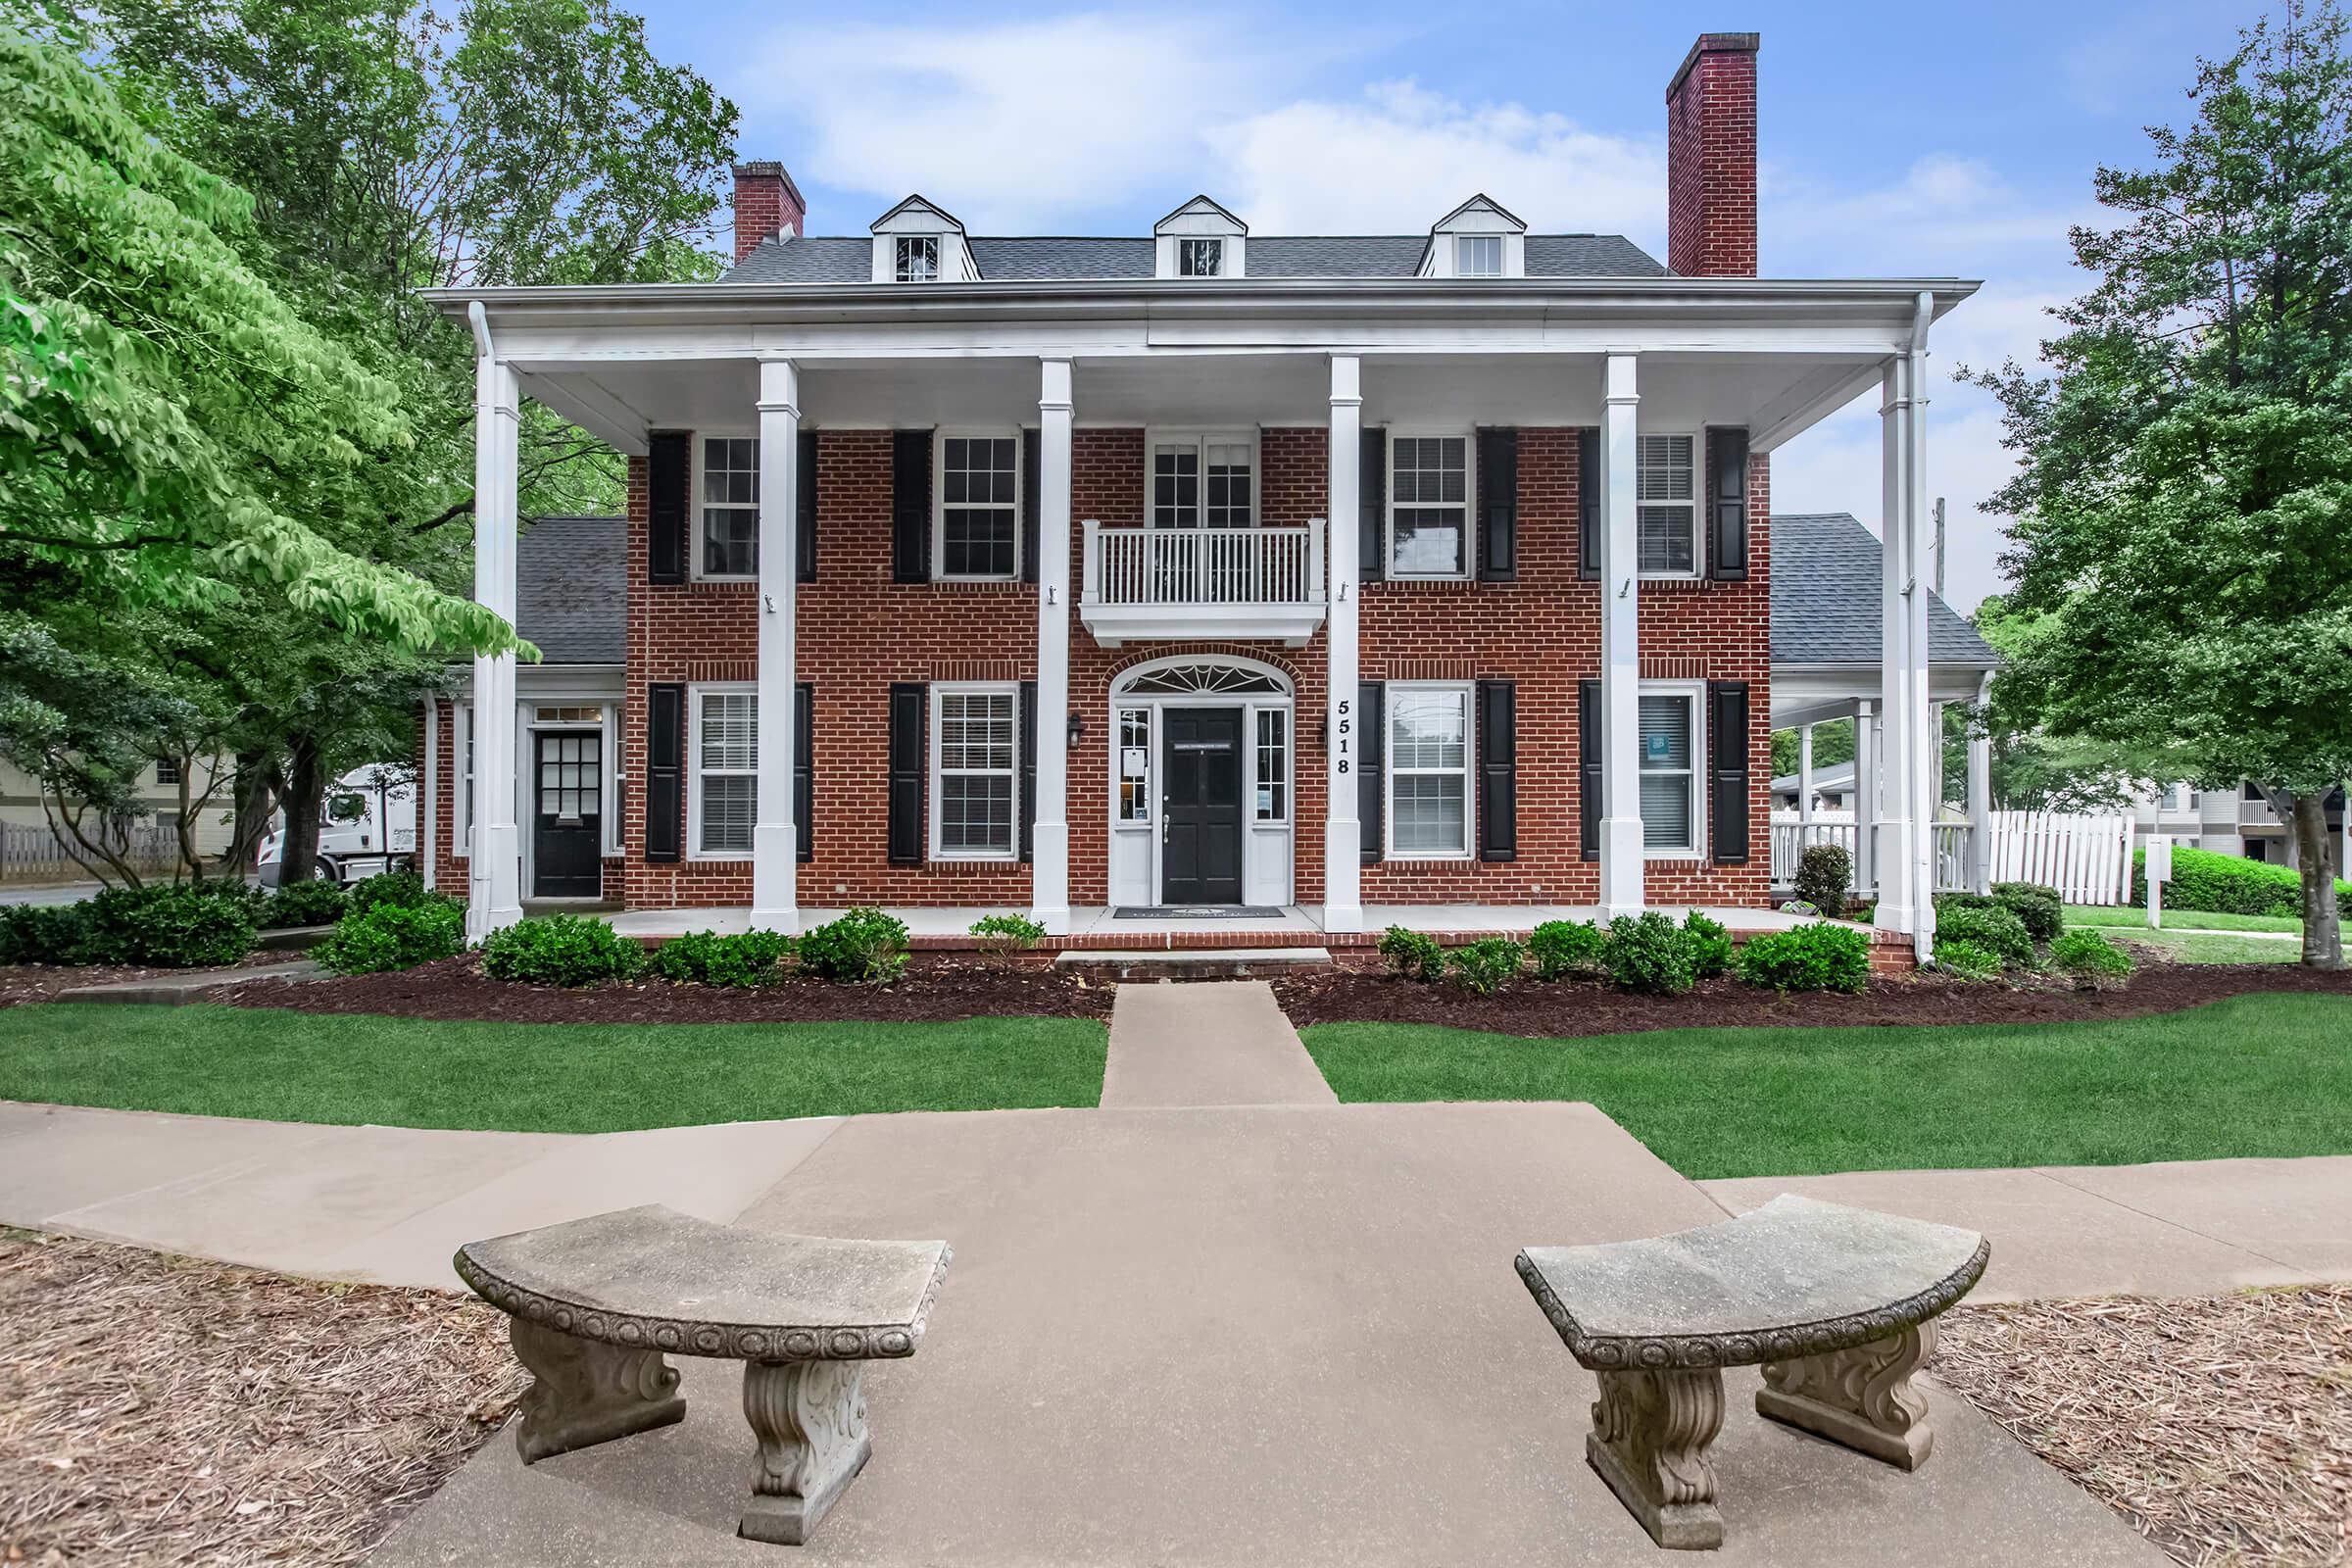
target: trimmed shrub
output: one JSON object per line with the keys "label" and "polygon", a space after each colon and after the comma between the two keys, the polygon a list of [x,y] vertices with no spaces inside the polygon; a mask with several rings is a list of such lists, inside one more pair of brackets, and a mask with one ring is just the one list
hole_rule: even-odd
{"label": "trimmed shrub", "polygon": [[2057,889],[2048,886],[2024,882],[2006,882],[1992,884],[1991,893],[1994,904],[2016,914],[2032,939],[2037,943],[2055,942],[2063,930],[2063,899]]}
{"label": "trimmed shrub", "polygon": [[437,896],[416,906],[384,904],[346,915],[327,939],[312,950],[312,956],[326,967],[347,975],[402,969],[457,955],[465,949],[465,906],[454,899]]}
{"label": "trimmed shrub", "polygon": [[1938,939],[1934,944],[1933,965],[1936,969],[1965,980],[1980,981],[1999,978],[2005,965],[1999,956],[1974,943],[1966,941],[1946,941]]}
{"label": "trimmed shrub", "polygon": [[89,933],[88,907],[82,903],[48,906],[0,906],[0,963],[69,964],[75,962]]}
{"label": "trimmed shrub", "polygon": [[990,914],[975,920],[969,928],[969,933],[976,938],[981,952],[1002,966],[1010,968],[1019,955],[1034,950],[1047,934],[1044,927],[1036,921],[1017,914]]}
{"label": "trimmed shrub", "polygon": [[2131,955],[2095,928],[2078,928],[2064,932],[2051,947],[2051,958],[2056,967],[2073,979],[2078,989],[2099,989],[2122,982],[2136,967]]}
{"label": "trimmed shrub", "polygon": [[806,933],[796,945],[800,967],[821,978],[846,983],[888,984],[902,973],[906,962],[907,931],[905,923],[874,906],[860,906]]}
{"label": "trimmed shrub", "polygon": [[1976,946],[2000,957],[2007,966],[2032,967],[2034,961],[2034,946],[2021,918],[2012,910],[1993,906],[1963,905],[1947,907],[1937,901],[1936,946],[1954,941]]}
{"label": "trimmed shrub", "polygon": [[1623,990],[1658,995],[1680,995],[1690,990],[1696,979],[1690,936],[1661,911],[1649,910],[1639,916],[1618,916],[1609,923],[1604,958],[1605,969],[1612,984]]}
{"label": "trimmed shrub", "polygon": [[1869,973],[1869,937],[1866,932],[1842,925],[1817,923],[1753,936],[1740,949],[1736,959],[1739,977],[1748,984],[1782,992],[1830,990],[1857,992],[1865,988]]}
{"label": "trimmed shrub", "polygon": [[1852,879],[1852,862],[1848,852],[1838,845],[1817,844],[1806,849],[1801,856],[1792,890],[1796,900],[1812,905],[1817,910],[1834,914],[1843,911]]}
{"label": "trimmed shrub", "polygon": [[283,887],[271,894],[263,902],[259,923],[264,930],[334,924],[347,912],[347,899],[343,890],[331,881],[312,880]]}
{"label": "trimmed shrub", "polygon": [[256,933],[254,904],[243,884],[233,883],[157,884],[106,889],[86,902],[86,928],[71,961],[190,968],[233,964],[252,950]]}
{"label": "trimmed shrub", "polygon": [[793,940],[777,932],[760,931],[726,935],[704,931],[670,939],[654,952],[649,961],[653,971],[667,980],[729,987],[749,987],[780,980],[782,959],[795,949]]}
{"label": "trimmed shrub", "polygon": [[1444,951],[1433,937],[1398,926],[1391,925],[1384,932],[1376,949],[1393,973],[1401,978],[1425,982],[1435,982],[1443,976],[1445,959]]}
{"label": "trimmed shrub", "polygon": [[1554,920],[1539,923],[1532,932],[1527,944],[1539,980],[1553,981],[1578,977],[1596,977],[1605,972],[1606,935],[1595,923],[1570,920]]}
{"label": "trimmed shrub", "polygon": [[1505,981],[1517,976],[1524,962],[1526,951],[1522,944],[1508,937],[1491,936],[1478,939],[1455,950],[1446,960],[1446,976],[1452,983],[1478,995],[1489,995]]}
{"label": "trimmed shrub", "polygon": [[356,883],[348,891],[349,907],[352,912],[363,913],[380,906],[420,906],[430,897],[439,896],[428,893],[421,876],[413,869],[401,868],[383,872]]}
{"label": "trimmed shrub", "polygon": [[1733,939],[1724,925],[1694,909],[1687,914],[1683,928],[1690,954],[1694,978],[1698,980],[1714,979],[1729,970],[1734,951]]}
{"label": "trimmed shrub", "polygon": [[[2173,877],[2164,887],[2164,904],[2168,908],[2297,918],[2302,914],[2300,873],[2290,868],[2178,845],[2173,852]],[[2144,906],[2146,900],[2143,849],[2133,851],[2132,903]],[[2339,879],[2333,884],[2340,916],[2352,920],[2352,883]]]}
{"label": "trimmed shrub", "polygon": [[561,914],[525,919],[491,933],[482,944],[483,972],[497,980],[568,987],[584,986],[627,978],[642,968],[643,949],[604,921],[580,915]]}

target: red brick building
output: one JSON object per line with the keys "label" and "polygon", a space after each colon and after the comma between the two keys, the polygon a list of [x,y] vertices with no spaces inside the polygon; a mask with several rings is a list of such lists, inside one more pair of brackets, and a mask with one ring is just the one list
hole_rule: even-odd
{"label": "red brick building", "polygon": [[[1670,268],[1617,236],[1537,232],[1482,195],[1413,236],[1263,236],[1206,196],[1182,204],[1148,235],[1087,239],[970,236],[943,207],[912,196],[850,238],[807,235],[802,196],[777,163],[738,168],[736,267],[715,284],[453,291],[480,347],[480,597],[543,642],[544,663],[480,661],[462,700],[427,712],[430,863],[441,886],[470,887],[478,929],[514,917],[522,899],[594,899],[646,910],[735,910],[787,929],[809,907],[1018,908],[1062,934],[1115,910],[1261,910],[1345,933],[1384,906],[1767,906],[1770,738],[1788,666],[1806,709],[1883,703],[1882,921],[1905,921],[1926,821],[1927,594],[1907,595],[1924,452],[1911,392],[1930,322],[1973,290],[1950,279],[1785,282],[1756,277],[1756,36],[1705,35],[1669,87]],[[1896,652],[1838,678],[1776,655],[1770,451],[1874,385],[1886,392],[1890,590],[1843,604]],[[514,424],[526,395],[629,454],[626,522],[553,518],[514,546]]]}

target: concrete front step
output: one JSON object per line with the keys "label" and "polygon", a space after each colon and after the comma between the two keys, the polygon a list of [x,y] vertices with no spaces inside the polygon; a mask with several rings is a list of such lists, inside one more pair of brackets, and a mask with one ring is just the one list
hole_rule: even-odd
{"label": "concrete front step", "polygon": [[1321,947],[1196,949],[1070,949],[1054,955],[1054,963],[1057,970],[1080,973],[1091,979],[1121,980],[1205,980],[1251,976],[1275,972],[1330,967],[1334,959],[1328,949]]}
{"label": "concrete front step", "polygon": [[304,959],[284,963],[172,973],[74,988],[58,993],[59,1002],[176,1005],[203,1002],[209,989],[257,981],[298,982],[327,978],[329,973],[315,961]]}

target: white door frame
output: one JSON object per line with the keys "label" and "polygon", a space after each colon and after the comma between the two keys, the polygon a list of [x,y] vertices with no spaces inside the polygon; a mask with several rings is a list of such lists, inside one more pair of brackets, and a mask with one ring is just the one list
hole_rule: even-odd
{"label": "white door frame", "polygon": [[[1297,829],[1297,736],[1295,684],[1283,670],[1262,661],[1228,655],[1172,655],[1134,665],[1113,677],[1106,702],[1106,812],[1110,863],[1106,864],[1106,896],[1113,906],[1134,904],[1156,906],[1164,903],[1163,797],[1165,727],[1160,711],[1166,708],[1230,709],[1241,712],[1243,809],[1243,903],[1287,906],[1294,899]],[[1151,813],[1143,823],[1121,822],[1117,816],[1121,766],[1121,710],[1149,709],[1152,718],[1147,803]],[[1135,694],[1127,689],[1138,678],[1163,669],[1190,664],[1211,664],[1264,677],[1280,688],[1275,692],[1161,692]],[[1279,822],[1260,823],[1255,816],[1257,786],[1257,713],[1271,710],[1285,714],[1285,813]],[[1136,888],[1118,882],[1118,848],[1123,838],[1129,842],[1139,838],[1147,844],[1148,898],[1129,898]],[[1251,898],[1253,889],[1267,897]]]}

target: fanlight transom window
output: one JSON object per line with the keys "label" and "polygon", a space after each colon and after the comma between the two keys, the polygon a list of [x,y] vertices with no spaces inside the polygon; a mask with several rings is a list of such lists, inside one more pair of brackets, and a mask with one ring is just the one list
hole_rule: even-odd
{"label": "fanlight transom window", "polygon": [[1254,668],[1204,662],[1161,666],[1138,673],[1120,688],[1129,695],[1259,695],[1288,696],[1287,689],[1276,676]]}

